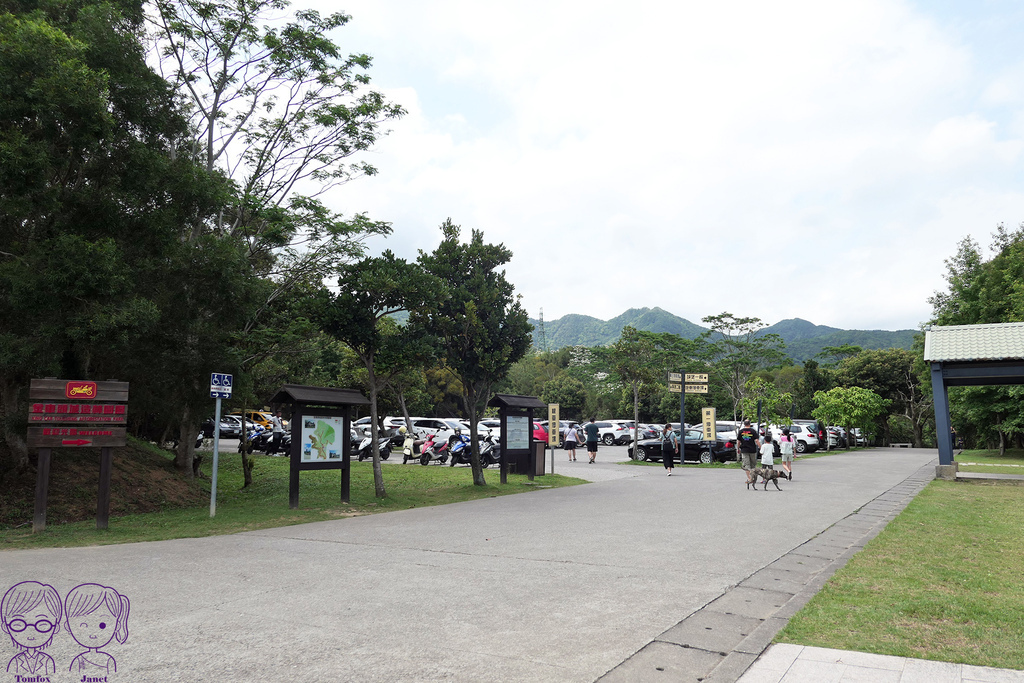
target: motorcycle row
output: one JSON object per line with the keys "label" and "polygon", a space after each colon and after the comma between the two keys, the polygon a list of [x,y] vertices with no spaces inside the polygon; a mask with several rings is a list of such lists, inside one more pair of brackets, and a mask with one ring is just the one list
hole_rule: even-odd
{"label": "motorcycle row", "polygon": [[[422,444],[403,426],[396,435],[382,435],[378,438],[380,458],[385,461],[390,457],[393,440],[402,438],[403,464],[418,461],[425,466],[434,462],[451,466],[471,463],[471,444],[469,436],[458,432],[446,440],[430,433]],[[271,431],[257,424],[246,436],[247,452],[263,452],[269,455],[273,454],[273,436]],[[486,467],[500,463],[500,448],[492,433],[479,438],[481,466]],[[370,430],[365,430],[362,439],[352,432],[352,451],[360,462],[372,458]],[[280,453],[285,455],[290,452],[291,436],[287,430],[282,436],[278,449]]]}

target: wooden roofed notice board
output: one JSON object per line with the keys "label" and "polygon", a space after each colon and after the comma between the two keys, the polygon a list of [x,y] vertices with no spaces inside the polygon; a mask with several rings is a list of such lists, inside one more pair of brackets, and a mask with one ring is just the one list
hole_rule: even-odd
{"label": "wooden roofed notice board", "polygon": [[548,405],[536,397],[504,394],[496,394],[486,405],[498,408],[501,426],[500,445],[501,458],[500,469],[501,482],[506,484],[508,472],[526,474],[532,479],[535,474],[543,474],[543,441],[539,456],[533,437],[533,421],[534,411],[547,410]]}
{"label": "wooden roofed notice board", "polygon": [[53,448],[99,447],[101,452],[97,515],[97,528],[104,529],[108,527],[110,495],[110,478],[112,467],[112,448],[126,446],[127,407],[129,383],[117,381],[67,380],[46,378],[30,380],[27,447],[39,449],[33,527],[34,532],[45,530],[50,461]]}
{"label": "wooden roofed notice board", "polygon": [[291,445],[290,452],[289,504],[292,509],[298,509],[300,472],[306,470],[341,469],[340,497],[342,502],[350,501],[350,450],[349,435],[351,427],[351,409],[356,406],[368,406],[370,401],[357,390],[299,385],[284,385],[270,400],[270,404],[286,404],[291,407],[290,416]]}

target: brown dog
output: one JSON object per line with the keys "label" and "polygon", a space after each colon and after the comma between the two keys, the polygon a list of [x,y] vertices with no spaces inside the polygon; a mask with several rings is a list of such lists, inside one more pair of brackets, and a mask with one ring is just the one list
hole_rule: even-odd
{"label": "brown dog", "polygon": [[753,482],[755,491],[758,477],[761,477],[764,482],[764,489],[766,492],[769,481],[771,481],[780,492],[781,490],[778,484],[778,479],[781,477],[785,478],[783,473],[772,468],[757,468],[753,470]]}

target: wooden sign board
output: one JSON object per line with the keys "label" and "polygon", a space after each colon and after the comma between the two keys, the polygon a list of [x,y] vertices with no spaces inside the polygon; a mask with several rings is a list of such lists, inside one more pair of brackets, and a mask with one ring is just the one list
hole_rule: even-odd
{"label": "wooden sign board", "polygon": [[708,383],[708,374],[701,374],[687,373],[685,376],[685,382],[690,383],[701,383],[705,384]]}
{"label": "wooden sign board", "polygon": [[686,384],[685,389],[686,393],[699,394],[704,394],[708,393],[708,384]]}
{"label": "wooden sign board", "polygon": [[678,383],[674,383],[670,382],[667,386],[669,392],[676,393],[682,393],[682,385]]}
{"label": "wooden sign board", "polygon": [[100,476],[97,509],[97,529],[104,529],[108,527],[112,462],[112,447],[125,447],[129,383],[116,381],[64,380],[47,378],[31,380],[29,391],[30,406],[28,419],[27,446],[39,449],[38,458],[33,532],[44,531],[46,524],[46,509],[51,452],[53,448],[97,447],[101,449],[100,462]]}
{"label": "wooden sign board", "polygon": [[54,427],[29,426],[28,431],[28,441],[33,447],[42,448],[104,447],[123,447],[126,443],[126,427],[100,426]]}
{"label": "wooden sign board", "polygon": [[707,407],[702,409],[702,427],[704,440],[709,441],[716,441],[716,409],[713,407]]}
{"label": "wooden sign board", "polygon": [[81,380],[33,379],[30,384],[27,444],[30,448],[120,447],[126,446],[127,403],[129,383],[113,381],[100,382]]}
{"label": "wooden sign board", "polygon": [[558,447],[560,442],[560,404],[548,404],[548,445],[552,448]]}
{"label": "wooden sign board", "polygon": [[668,382],[681,383],[682,381],[682,375],[679,373],[668,372]]}

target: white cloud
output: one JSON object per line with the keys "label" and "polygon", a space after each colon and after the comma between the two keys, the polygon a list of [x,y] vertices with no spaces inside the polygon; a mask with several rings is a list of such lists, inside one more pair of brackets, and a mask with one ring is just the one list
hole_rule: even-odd
{"label": "white cloud", "polygon": [[507,270],[533,316],[543,307],[549,320],[574,311],[608,319],[630,306],[658,306],[693,320],[725,310],[774,322],[794,315],[838,327],[911,328],[928,316],[927,296],[942,284],[941,262],[964,234],[1024,218],[1016,183],[1021,177],[1019,114],[1010,65],[991,73],[983,72],[965,38],[904,2],[873,0],[842,4],[800,0],[615,4],[569,1],[495,3],[359,0],[346,6],[355,19],[338,37],[375,56],[374,82],[411,112],[370,155],[381,174],[352,184],[332,197],[339,209],[367,211],[396,225],[387,246],[405,256],[436,245],[440,221],[447,217],[511,248],[516,256]]}

